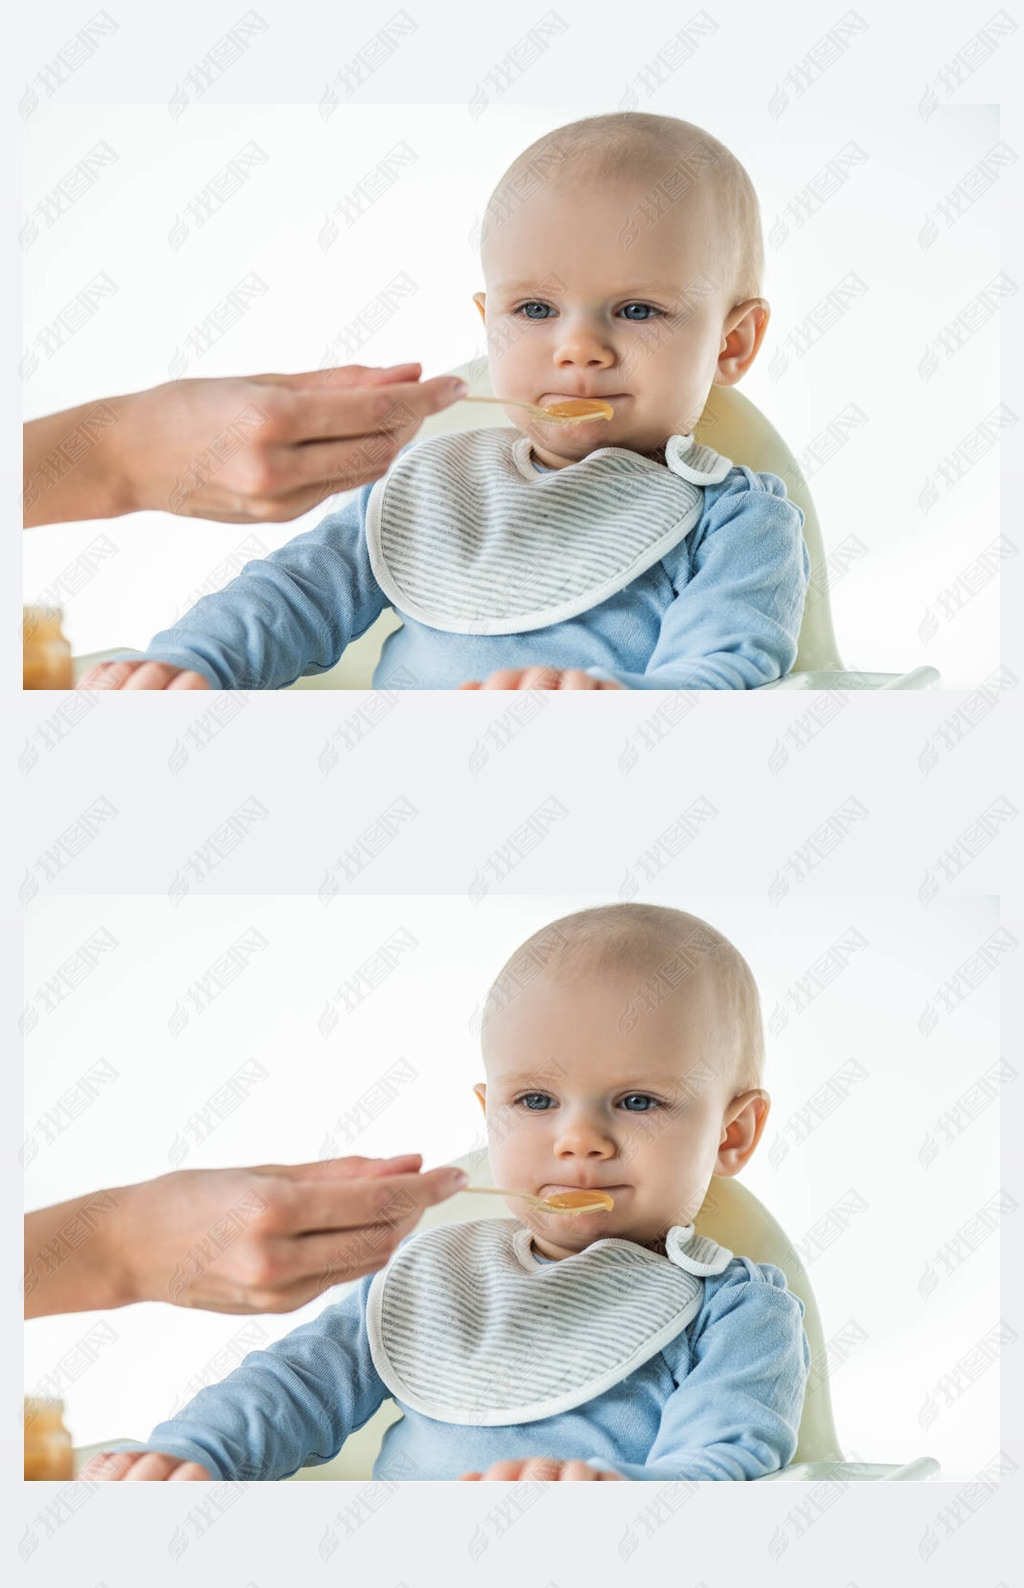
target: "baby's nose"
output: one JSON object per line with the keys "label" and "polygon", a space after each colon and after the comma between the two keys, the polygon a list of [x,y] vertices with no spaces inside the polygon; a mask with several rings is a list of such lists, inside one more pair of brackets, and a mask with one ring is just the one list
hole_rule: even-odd
{"label": "baby's nose", "polygon": [[615,1146],[607,1131],[598,1124],[584,1121],[567,1122],[561,1134],[556,1151],[561,1156],[572,1156],[602,1158],[610,1156],[615,1150]]}
{"label": "baby's nose", "polygon": [[573,364],[597,367],[606,367],[614,362],[615,355],[607,336],[601,328],[592,324],[575,321],[566,324],[556,352],[556,363],[560,365]]}

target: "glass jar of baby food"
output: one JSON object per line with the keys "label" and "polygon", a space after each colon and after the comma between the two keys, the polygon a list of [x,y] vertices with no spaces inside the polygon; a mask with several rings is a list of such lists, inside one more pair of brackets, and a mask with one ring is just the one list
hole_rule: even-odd
{"label": "glass jar of baby food", "polygon": [[40,606],[23,607],[23,686],[24,690],[39,689],[70,689],[72,685],[72,666],[70,645],[62,631],[62,609]]}
{"label": "glass jar of baby food", "polygon": [[63,1423],[64,1404],[61,1400],[27,1396],[24,1401],[24,1477],[26,1481],[37,1480],[65,1481],[73,1478],[73,1460],[71,1436]]}

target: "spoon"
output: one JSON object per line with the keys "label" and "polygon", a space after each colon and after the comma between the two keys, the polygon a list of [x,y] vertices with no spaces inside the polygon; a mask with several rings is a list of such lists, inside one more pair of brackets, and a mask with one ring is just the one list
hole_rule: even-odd
{"label": "spoon", "polygon": [[595,419],[614,419],[614,410],[609,403],[595,399],[565,399],[551,404],[545,409],[528,402],[503,397],[469,396],[459,400],[474,402],[495,403],[505,406],[518,406],[526,410],[534,417],[544,421],[575,424]]}
{"label": "spoon", "polygon": [[534,1207],[547,1212],[574,1214],[600,1210],[611,1210],[614,1206],[614,1200],[609,1193],[596,1190],[581,1190],[556,1193],[547,1198],[539,1198],[529,1194],[493,1188],[466,1186],[462,1191],[480,1194],[492,1194],[524,1200]]}

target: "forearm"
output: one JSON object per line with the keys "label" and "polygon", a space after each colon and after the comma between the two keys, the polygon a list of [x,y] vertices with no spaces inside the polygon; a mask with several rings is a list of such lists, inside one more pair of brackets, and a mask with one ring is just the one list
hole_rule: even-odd
{"label": "forearm", "polygon": [[124,467],[123,439],[132,399],[122,396],[93,402],[26,423],[24,430],[24,528],[32,528],[43,524],[120,516],[134,510],[133,486]]}
{"label": "forearm", "polygon": [[172,626],[154,636],[146,651],[147,658],[202,673],[215,689],[283,689],[309,670],[326,670],[335,664],[348,644],[364,632],[382,611],[386,600],[372,573],[361,532],[370,488],[365,488],[336,514],[261,560],[251,561],[225,589],[201,599]]}
{"label": "forearm", "polygon": [[587,1464],[617,1473],[622,1478],[635,1481],[682,1482],[713,1481],[752,1481],[768,1475],[784,1464],[776,1451],[763,1444],[749,1446],[737,1443],[725,1443],[702,1450],[681,1450],[676,1454],[664,1454],[647,1463],[629,1463],[597,1458]]}
{"label": "forearm", "polygon": [[779,661],[765,653],[755,655],[721,654],[707,657],[663,662],[644,673],[588,668],[592,676],[617,683],[626,689],[687,691],[692,690],[747,690],[774,681],[782,675]]}
{"label": "forearm", "polygon": [[139,1299],[129,1257],[134,1245],[130,1229],[133,1186],[95,1192],[26,1215],[24,1286],[26,1318],[79,1311],[117,1308]]}
{"label": "forearm", "polygon": [[266,1350],[254,1352],[223,1382],[200,1390],[179,1415],[155,1427],[145,1447],[201,1464],[216,1477],[241,1481],[270,1481],[286,1478],[307,1463],[318,1464],[334,1456],[351,1433],[363,1425],[385,1400],[387,1391],[372,1362],[365,1329],[365,1299],[373,1277],[368,1275],[339,1303]]}

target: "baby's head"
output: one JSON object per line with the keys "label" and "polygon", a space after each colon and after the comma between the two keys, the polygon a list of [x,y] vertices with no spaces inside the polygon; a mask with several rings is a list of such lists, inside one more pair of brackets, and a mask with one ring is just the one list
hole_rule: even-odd
{"label": "baby's head", "polygon": [[762,1088],[763,1035],[758,994],[750,969],[729,941],[705,922],[678,910],[643,904],[619,904],[585,910],[553,922],[518,947],[493,984],[484,1008],[482,1040],[486,1082],[474,1088],[486,1111],[491,1166],[496,1186],[541,1196],[568,1189],[607,1189],[614,1198],[614,1210],[568,1216],[541,1212],[511,1198],[506,1205],[533,1232],[536,1249],[555,1260],[582,1250],[598,1239],[615,1235],[661,1251],[669,1227],[693,1223],[713,1175],[734,1176],[751,1157],[763,1130],[771,1100]]}
{"label": "baby's head", "polygon": [[527,420],[523,410],[509,408],[508,419],[530,436],[538,461],[552,468],[565,467],[603,446],[623,447],[663,461],[664,443],[674,433],[689,434],[701,416],[711,385],[735,385],[751,364],[762,342],[769,311],[761,292],[763,248],[758,199],[746,171],[723,144],[687,121],[647,113],[627,112],[591,117],[554,130],[527,148],[504,174],[489,201],[480,233],[486,291],[474,295],[485,324],[494,392],[543,405],[556,396],[608,397],[615,417],[571,426]]}

